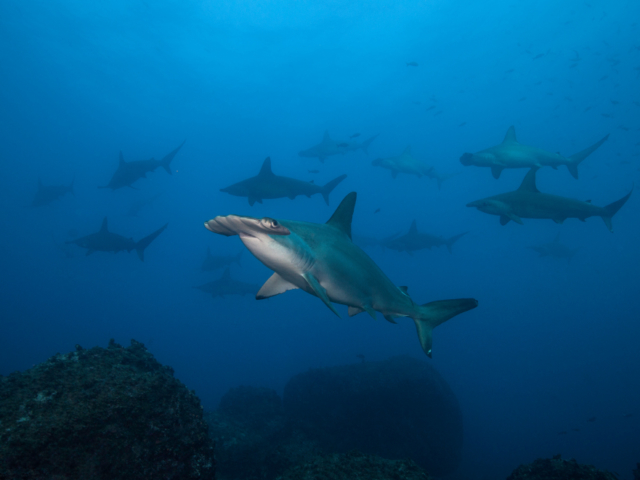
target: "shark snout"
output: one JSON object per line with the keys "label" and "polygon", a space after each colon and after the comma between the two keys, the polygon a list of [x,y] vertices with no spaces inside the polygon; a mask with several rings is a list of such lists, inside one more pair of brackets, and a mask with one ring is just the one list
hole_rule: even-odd
{"label": "shark snout", "polygon": [[468,166],[473,164],[473,154],[469,153],[464,153],[460,158],[461,165]]}
{"label": "shark snout", "polygon": [[469,207],[479,207],[481,205],[480,201],[472,201],[474,202],[467,203],[466,206]]}
{"label": "shark snout", "polygon": [[243,236],[272,235],[289,235],[290,231],[276,220],[268,217],[260,218],[248,217],[233,215],[227,216],[218,216],[211,220],[205,223],[205,227],[212,232],[227,236],[238,235]]}

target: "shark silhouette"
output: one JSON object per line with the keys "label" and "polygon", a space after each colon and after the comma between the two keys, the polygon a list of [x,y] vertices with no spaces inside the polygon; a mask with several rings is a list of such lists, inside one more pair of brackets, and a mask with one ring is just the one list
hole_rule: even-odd
{"label": "shark silhouette", "polygon": [[349,317],[364,312],[376,319],[376,311],[381,312],[386,320],[395,323],[394,317],[409,317],[414,320],[422,348],[429,357],[432,352],[432,330],[445,321],[477,306],[477,300],[471,298],[437,301],[422,305],[414,304],[405,287],[396,287],[367,254],[351,241],[351,223],[357,195],[353,192],[346,196],[326,224],[286,220],[277,220],[268,217],[258,218],[233,215],[215,217],[204,224],[210,231],[226,236],[239,235],[242,242],[262,263],[275,272],[259,290],[255,298],[263,299],[294,289],[301,289],[321,299],[330,310],[339,316],[331,302],[347,305]]}
{"label": "shark silhouette", "polygon": [[560,233],[558,233],[553,241],[549,243],[526,247],[538,253],[542,257],[548,256],[561,259],[562,258],[567,259],[568,263],[570,263],[572,258],[580,248],[571,248],[565,245],[560,242]]}
{"label": "shark silhouette", "polygon": [[221,189],[221,191],[236,196],[247,197],[251,207],[255,202],[262,203],[262,199],[274,199],[287,197],[293,199],[300,195],[304,195],[308,197],[317,194],[321,194],[328,206],[329,204],[329,195],[334,188],[347,177],[342,175],[322,186],[315,185],[314,183],[302,181],[287,177],[275,175],[272,171],[270,157],[267,157],[264,161],[260,171],[258,175]]}
{"label": "shark silhouette", "polygon": [[454,236],[448,239],[441,237],[418,232],[416,222],[414,219],[408,233],[399,237],[387,241],[383,245],[388,248],[399,251],[405,251],[410,254],[417,250],[426,249],[430,249],[433,247],[438,247],[445,245],[450,253],[452,253],[452,246],[456,241],[469,232],[465,232]]}
{"label": "shark silhouette", "polygon": [[520,144],[516,139],[515,126],[510,126],[502,143],[476,153],[464,153],[459,161],[466,166],[473,165],[483,167],[490,167],[494,177],[498,179],[503,169],[508,168],[528,168],[549,166],[555,169],[561,165],[566,165],[569,171],[574,178],[578,179],[578,165],[605,142],[609,138],[608,134],[590,147],[569,157],[564,157],[558,153],[548,152],[539,148]]}
{"label": "shark silhouette", "polygon": [[230,274],[230,268],[226,267],[220,279],[212,281],[196,287],[193,287],[211,295],[213,297],[225,297],[225,295],[239,295],[254,294],[260,286],[247,283],[233,279]]}
{"label": "shark silhouette", "polygon": [[119,164],[117,169],[109,182],[106,186],[100,186],[97,188],[110,188],[114,190],[124,187],[135,188],[131,185],[141,178],[146,178],[146,174],[154,171],[159,167],[164,168],[168,174],[172,174],[170,167],[171,162],[175,156],[182,147],[186,140],[175,149],[159,161],[154,159],[125,162],[121,151],[119,155]]}
{"label": "shark silhouette", "polygon": [[371,143],[377,136],[376,134],[360,144],[352,138],[346,141],[338,141],[332,140],[327,130],[325,132],[322,142],[308,149],[299,152],[300,157],[318,158],[323,164],[327,157],[334,155],[343,154],[356,151],[361,149],[368,154],[368,148]]}
{"label": "shark silhouette", "polygon": [[118,253],[120,251],[127,251],[136,250],[141,261],[144,261],[144,252],[154,239],[164,231],[168,225],[167,224],[151,234],[136,242],[131,238],[127,238],[121,235],[113,233],[108,230],[108,226],[107,217],[104,217],[100,230],[98,232],[66,242],[68,244],[74,244],[86,249],[86,256],[98,251]]}
{"label": "shark silhouette", "polygon": [[522,218],[550,219],[559,224],[563,223],[568,218],[577,218],[582,221],[591,216],[600,216],[609,230],[613,233],[612,218],[630,197],[633,189],[624,197],[604,207],[595,206],[589,201],[582,201],[540,192],[536,186],[536,168],[532,168],[525,176],[518,190],[497,195],[468,203],[466,207],[474,207],[483,212],[499,216],[501,225],[506,225],[510,220],[523,225]]}
{"label": "shark silhouette", "polygon": [[74,194],[74,178],[69,186],[43,185],[40,178],[38,178],[38,190],[30,206],[34,207],[47,205],[69,193]]}
{"label": "shark silhouette", "polygon": [[234,256],[228,255],[212,255],[210,247],[207,247],[207,255],[204,260],[201,267],[201,272],[209,271],[213,271],[230,265],[235,262],[239,265],[241,264],[240,262],[241,256],[243,251],[241,250],[238,254]]}
{"label": "shark silhouette", "polygon": [[438,189],[441,189],[443,182],[448,179],[458,174],[453,174],[443,175],[439,174],[433,166],[429,166],[421,161],[414,158],[411,153],[411,146],[407,146],[400,156],[385,158],[379,158],[372,161],[372,165],[388,169],[391,171],[392,178],[396,178],[399,173],[415,175],[419,178],[423,176],[436,180],[438,185]]}

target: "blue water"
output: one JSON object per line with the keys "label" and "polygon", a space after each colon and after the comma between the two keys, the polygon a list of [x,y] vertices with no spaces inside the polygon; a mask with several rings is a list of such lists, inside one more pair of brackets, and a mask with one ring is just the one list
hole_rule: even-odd
{"label": "blue water", "polygon": [[[0,3],[1,270],[0,374],[24,370],[58,352],[138,339],[212,410],[230,386],[251,385],[281,389],[292,375],[309,368],[336,365],[405,354],[425,359],[409,318],[396,325],[365,315],[337,318],[316,298],[297,290],[264,301],[235,296],[213,299],[192,288],[222,275],[198,271],[208,246],[218,253],[235,254],[244,248],[238,237],[222,237],[205,230],[203,222],[217,215],[236,214],[325,222],[346,193],[358,191],[353,232],[378,238],[405,231],[416,218],[419,230],[447,237],[469,230],[449,254],[444,247],[409,255],[377,248],[366,250],[397,285],[407,285],[415,302],[462,297],[477,297],[480,306],[435,329],[433,363],[457,393],[465,418],[465,455],[459,478],[505,478],[518,464],[556,453],[617,472],[626,480],[640,457],[640,408],[638,198],[635,194],[614,218],[612,235],[600,219],[553,221],[524,219],[524,225],[500,225],[497,218],[466,207],[467,202],[517,188],[526,170],[505,170],[497,181],[486,168],[462,167],[458,157],[500,143],[509,125],[515,125],[520,142],[570,156],[609,133],[610,139],[580,165],[580,180],[573,179],[564,167],[538,171],[539,190],[605,205],[625,195],[640,176],[640,3],[632,1],[572,0],[563,2],[473,1],[390,2],[124,1],[5,1]],[[266,156],[271,156],[275,173],[322,184],[345,172],[349,177],[333,191],[329,208],[319,196],[265,201],[254,206],[218,190],[257,173]],[[79,247],[60,248],[73,228],[81,236],[98,231],[105,215],[112,231],[138,240],[168,222],[170,226],[146,250],[144,264],[132,253],[86,255]],[[135,189],[101,190],[116,169],[120,150],[126,160],[159,159],[187,139],[172,163],[173,176],[160,169],[134,184]],[[374,158],[398,155],[410,144],[414,155],[444,174],[461,172],[438,189],[434,180],[401,175],[394,181],[388,171],[370,165]],[[327,158],[325,165],[296,153],[319,142],[326,128],[335,139],[380,134],[368,151]],[[75,193],[43,207],[30,208],[39,176],[46,185],[67,185],[75,175]],[[571,262],[540,257],[525,246],[551,242],[558,231],[564,244],[581,248]],[[261,285],[272,273],[246,251],[241,266],[232,265],[233,278]],[[134,219],[125,215],[131,203],[163,193]]]}

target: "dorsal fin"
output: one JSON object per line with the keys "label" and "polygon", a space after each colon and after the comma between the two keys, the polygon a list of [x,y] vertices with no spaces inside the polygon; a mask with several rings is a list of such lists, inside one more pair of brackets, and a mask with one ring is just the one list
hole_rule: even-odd
{"label": "dorsal fin", "polygon": [[515,128],[513,125],[509,127],[502,143],[518,143],[516,137]]}
{"label": "dorsal fin", "polygon": [[411,145],[410,145],[406,147],[402,154],[403,155],[411,155]]}
{"label": "dorsal fin", "polygon": [[328,130],[325,130],[323,138],[323,143],[329,143],[331,141],[330,136]]}
{"label": "dorsal fin", "polygon": [[560,232],[558,232],[553,242],[554,243],[559,243],[560,239]]}
{"label": "dorsal fin", "polygon": [[225,279],[226,280],[231,279],[230,272],[230,268],[228,267],[226,267],[223,272],[221,279]]}
{"label": "dorsal fin", "polygon": [[119,164],[121,165],[125,163],[122,152],[121,150],[119,153]]}
{"label": "dorsal fin", "polygon": [[334,227],[344,232],[351,240],[351,226],[354,209],[357,196],[357,192],[351,192],[344,198],[331,217],[326,223],[326,224]]}
{"label": "dorsal fin", "polygon": [[409,231],[409,234],[417,234],[417,224],[415,219],[414,219],[411,224]]}
{"label": "dorsal fin", "polygon": [[104,217],[103,221],[101,226],[100,233],[108,233],[108,224],[107,217]]}
{"label": "dorsal fin", "polygon": [[518,191],[523,191],[539,193],[539,191],[536,186],[536,176],[537,168],[531,168],[529,172],[525,176],[519,188],[518,187]]}
{"label": "dorsal fin", "polygon": [[273,175],[273,173],[271,169],[271,162],[270,157],[267,157],[264,161],[259,173],[259,176],[269,175]]}

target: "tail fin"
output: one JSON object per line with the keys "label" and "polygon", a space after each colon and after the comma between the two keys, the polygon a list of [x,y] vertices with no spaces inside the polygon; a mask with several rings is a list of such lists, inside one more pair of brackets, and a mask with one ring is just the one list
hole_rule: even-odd
{"label": "tail fin", "polygon": [[438,186],[438,190],[441,190],[442,185],[444,181],[448,180],[453,177],[460,174],[461,172],[452,173],[444,175],[441,175],[437,173],[434,168],[434,175],[437,181]]}
{"label": "tail fin", "polygon": [[242,254],[244,250],[241,250],[234,258],[234,260],[237,264],[241,266],[241,262],[240,262]]}
{"label": "tail fin", "polygon": [[141,261],[144,261],[144,250],[151,244],[154,239],[158,236],[167,228],[168,224],[166,224],[156,231],[144,238],[137,242],[135,248],[139,257]]}
{"label": "tail fin", "polygon": [[378,134],[377,134],[367,139],[369,140],[364,141],[360,146],[364,152],[368,155],[368,148],[372,141],[376,138],[377,138]]}
{"label": "tail fin", "polygon": [[452,254],[452,247],[455,242],[463,236],[470,232],[467,231],[460,234],[454,236],[446,240],[446,246],[450,254],[451,252]]}
{"label": "tail fin", "polygon": [[576,179],[578,179],[578,165],[592,153],[602,145],[608,138],[610,134],[608,134],[593,145],[582,151],[571,156],[566,160],[568,160],[567,167],[572,176]]}
{"label": "tail fin", "polygon": [[173,159],[178,152],[182,147],[186,141],[185,139],[179,146],[167,155],[161,160],[161,164],[163,168],[167,171],[167,173],[171,175],[172,173],[170,168],[170,164]]}
{"label": "tail fin", "polygon": [[321,193],[327,205],[329,205],[329,195],[336,186],[344,180],[348,175],[344,174],[340,176],[329,182],[321,188]]}
{"label": "tail fin", "polygon": [[432,356],[432,332],[434,328],[451,318],[457,315],[477,307],[479,301],[469,298],[464,299],[457,299],[436,301],[425,304],[418,307],[419,311],[417,315],[413,318],[416,326],[419,339],[424,352],[431,358]]}
{"label": "tail fin", "polygon": [[623,205],[624,205],[631,195],[633,191],[633,187],[630,192],[622,198],[602,208],[605,212],[601,216],[605,224],[609,230],[613,233],[612,218]]}

